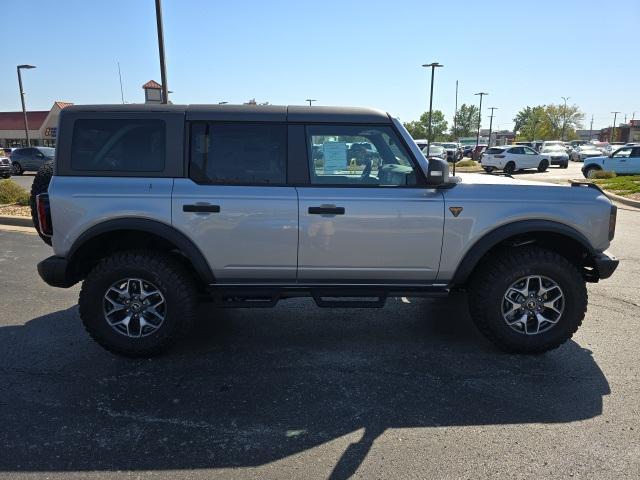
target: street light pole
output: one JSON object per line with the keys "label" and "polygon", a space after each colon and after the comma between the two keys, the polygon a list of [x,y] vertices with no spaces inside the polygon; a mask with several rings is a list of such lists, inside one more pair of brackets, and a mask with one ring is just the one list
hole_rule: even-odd
{"label": "street light pole", "polygon": [[456,84],[455,103],[455,108],[453,120],[454,124],[454,130],[453,128],[454,133],[453,138],[454,142],[457,142],[457,115],[458,95],[458,80],[456,80]]}
{"label": "street light pole", "polygon": [[562,137],[561,140],[564,141],[565,139],[566,119],[567,117],[567,102],[570,97],[561,97],[564,101],[563,121],[562,133]]}
{"label": "street light pole", "polygon": [[163,28],[162,15],[161,0],[155,0],[158,42],[162,85],[162,104],[168,104],[168,89],[166,71]]}
{"label": "street light pole", "polygon": [[307,102],[309,102],[309,106],[312,106],[312,102],[316,102],[318,100],[312,99],[306,99]]}
{"label": "street light pole", "polygon": [[499,109],[496,107],[489,107],[489,108],[491,111],[490,121],[489,138],[488,146],[490,149],[491,145],[492,125],[492,123],[494,116],[494,110]]}
{"label": "street light pole", "polygon": [[610,143],[614,141],[615,141],[615,131],[617,114],[622,112],[617,111],[613,112],[610,112],[614,114],[613,126],[611,132],[610,139]]}
{"label": "street light pole", "polygon": [[480,129],[481,123],[481,115],[482,103],[482,99],[484,95],[488,95],[488,93],[484,92],[479,92],[474,94],[474,95],[478,95],[480,96],[479,109],[479,113],[477,129],[476,148],[476,150],[479,144]]}
{"label": "street light pole", "polygon": [[26,146],[29,147],[30,145],[30,139],[28,129],[28,122],[26,109],[25,104],[24,93],[21,75],[21,69],[32,69],[36,66],[25,64],[17,66],[17,71],[21,101],[23,115],[24,121],[24,125],[26,141]]}
{"label": "street light pole", "polygon": [[423,64],[422,67],[429,67],[432,69],[431,76],[430,94],[429,109],[428,125],[427,144],[427,158],[429,157],[431,140],[432,128],[432,104],[433,96],[434,76],[435,68],[444,66],[437,62],[433,62],[429,64]]}
{"label": "street light pole", "polygon": [[591,117],[591,118],[589,134],[589,141],[591,141],[593,137],[593,132],[592,134],[593,128],[593,122],[594,118],[593,113]]}

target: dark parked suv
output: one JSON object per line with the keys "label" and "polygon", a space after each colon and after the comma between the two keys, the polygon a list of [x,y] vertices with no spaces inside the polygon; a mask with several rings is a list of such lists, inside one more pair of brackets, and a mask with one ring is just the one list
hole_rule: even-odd
{"label": "dark parked suv", "polygon": [[55,153],[55,149],[50,147],[25,147],[15,149],[11,155],[11,161],[14,175],[20,175],[25,171],[36,171],[40,169],[46,161],[53,160]]}

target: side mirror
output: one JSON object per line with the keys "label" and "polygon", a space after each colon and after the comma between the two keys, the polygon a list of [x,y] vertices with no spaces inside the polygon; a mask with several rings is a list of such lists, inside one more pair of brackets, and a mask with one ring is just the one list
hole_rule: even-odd
{"label": "side mirror", "polygon": [[437,158],[427,158],[428,162],[427,183],[430,186],[438,186],[447,183],[449,176],[449,170],[448,163],[444,160]]}

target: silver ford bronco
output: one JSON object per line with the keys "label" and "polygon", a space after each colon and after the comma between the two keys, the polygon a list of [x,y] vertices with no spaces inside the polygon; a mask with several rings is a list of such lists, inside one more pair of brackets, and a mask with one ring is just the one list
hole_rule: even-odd
{"label": "silver ford bronco", "polygon": [[616,208],[595,185],[576,183],[564,186],[514,180],[505,176],[472,174],[451,177],[446,161],[425,158],[400,122],[385,112],[363,108],[207,105],[108,105],[68,107],[61,112],[55,163],[34,182],[34,209],[39,232],[55,253],[38,265],[39,274],[48,285],[65,288],[82,281],[79,302],[81,319],[89,334],[106,349],[126,356],[149,356],[167,348],[191,327],[200,299],[225,307],[265,307],[291,297],[311,296],[319,307],[382,307],[389,296],[445,295],[455,289],[467,290],[470,313],[480,331],[502,350],[518,353],[540,353],[557,347],[570,338],[582,322],[587,306],[586,283],[611,277],[619,261],[606,252],[615,231]]}

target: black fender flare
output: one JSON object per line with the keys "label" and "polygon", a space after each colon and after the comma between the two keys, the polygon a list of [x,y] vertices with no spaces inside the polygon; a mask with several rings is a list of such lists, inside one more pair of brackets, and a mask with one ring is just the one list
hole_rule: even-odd
{"label": "black fender flare", "polygon": [[214,283],[215,278],[209,264],[200,249],[184,234],[172,226],[155,220],[140,218],[119,218],[117,219],[107,220],[91,227],[78,236],[72,245],[66,257],[71,261],[79,249],[88,241],[102,234],[114,231],[121,230],[139,231],[156,235],[165,239],[177,247],[190,261],[199,277],[207,284]]}
{"label": "black fender flare", "polygon": [[574,228],[564,224],[555,221],[545,220],[533,220],[527,220],[517,221],[503,225],[487,233],[474,243],[468,250],[456,270],[451,283],[455,285],[460,285],[465,283],[479,262],[489,250],[501,242],[513,236],[522,235],[529,233],[554,233],[566,236],[580,243],[592,257],[596,257],[597,253],[585,236]]}

